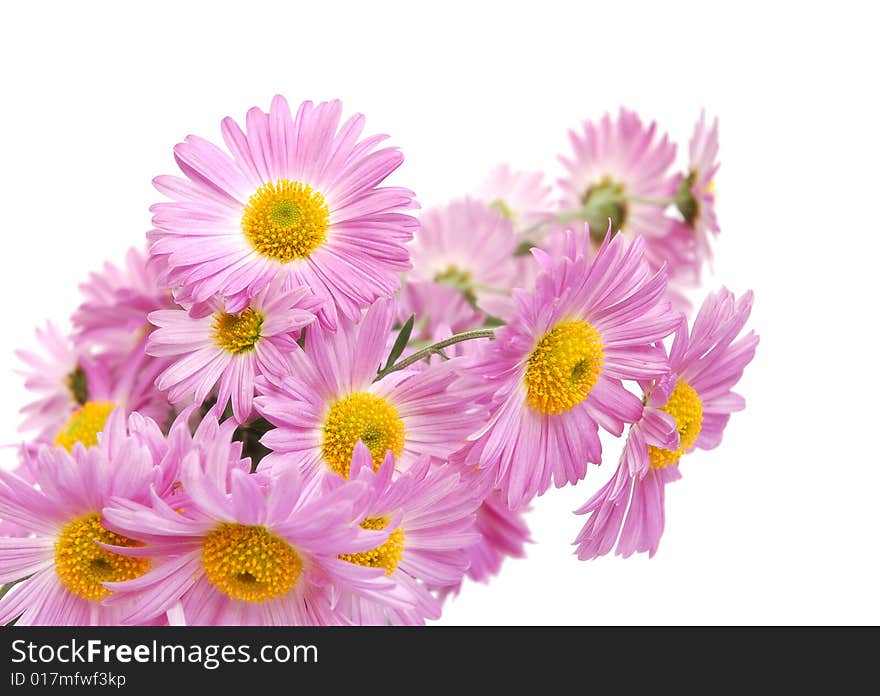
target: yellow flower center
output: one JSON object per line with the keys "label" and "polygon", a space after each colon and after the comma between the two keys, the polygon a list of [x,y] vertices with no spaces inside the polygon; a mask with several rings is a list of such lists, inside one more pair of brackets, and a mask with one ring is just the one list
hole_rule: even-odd
{"label": "yellow flower center", "polygon": [[681,456],[693,447],[701,431],[703,415],[702,402],[697,392],[683,380],[679,379],[665,406],[660,409],[671,415],[675,419],[679,437],[679,445],[677,449],[671,450],[652,446],[648,446],[651,468],[656,469],[661,469],[678,462]]}
{"label": "yellow flower center", "polygon": [[331,407],[325,422],[323,430],[322,457],[331,470],[345,478],[349,477],[351,460],[355,445],[360,440],[366,445],[372,456],[374,470],[378,470],[389,449],[396,458],[402,453],[405,440],[405,428],[396,408],[385,399],[366,392],[355,392],[335,402]]}
{"label": "yellow flower center", "polygon": [[233,599],[249,602],[263,602],[285,594],[293,588],[301,575],[303,565],[300,556],[288,543],[262,526],[251,526],[232,523],[224,523],[205,536],[202,551],[202,565],[207,578],[217,589]]}
{"label": "yellow flower center", "polygon": [[[377,548],[364,552],[338,555],[340,559],[358,565],[377,568],[385,568],[387,575],[391,575],[396,569],[403,555],[405,538],[403,530],[399,528],[391,532],[387,541]],[[390,520],[383,517],[377,518],[366,518],[360,525],[363,529],[374,530],[381,530],[388,526]]]}
{"label": "yellow flower center", "polygon": [[146,558],[137,558],[120,555],[102,548],[96,542],[123,547],[133,547],[144,546],[141,542],[117,534],[102,527],[100,514],[94,513],[75,520],[64,526],[55,543],[55,571],[62,584],[74,594],[88,601],[101,601],[113,593],[101,583],[127,581],[141,576],[150,568],[150,560]]}
{"label": "yellow flower center", "polygon": [[599,377],[603,363],[603,345],[600,333],[586,321],[566,321],[558,324],[542,337],[528,359],[525,377],[528,406],[542,413],[557,415],[569,410],[583,401],[595,385]]}
{"label": "yellow flower center", "polygon": [[706,185],[704,190],[706,194],[716,196],[716,187],[714,178],[709,180]]}
{"label": "yellow flower center", "polygon": [[218,312],[213,315],[213,325],[214,331],[212,338],[215,344],[235,355],[253,350],[260,338],[264,319],[263,315],[248,307],[239,314],[231,314],[224,312]]}
{"label": "yellow flower center", "polygon": [[70,452],[76,442],[80,442],[87,448],[98,444],[98,435],[103,429],[110,414],[115,407],[114,403],[107,401],[88,401],[73,412],[64,426],[55,438],[54,443]]}
{"label": "yellow flower center", "polygon": [[303,182],[280,179],[261,186],[250,198],[244,210],[241,223],[243,232],[251,244],[260,254],[284,263],[308,257],[313,251],[325,241],[329,223],[329,209],[322,194]]}

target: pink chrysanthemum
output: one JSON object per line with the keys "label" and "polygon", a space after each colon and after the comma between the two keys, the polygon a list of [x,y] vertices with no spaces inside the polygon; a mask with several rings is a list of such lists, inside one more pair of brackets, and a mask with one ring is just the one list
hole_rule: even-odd
{"label": "pink chrysanthemum", "polygon": [[669,168],[675,158],[676,148],[666,135],[657,140],[657,125],[653,122],[646,126],[636,113],[622,108],[615,120],[607,113],[599,122],[585,121],[581,134],[571,130],[569,135],[574,152],[572,158],[560,157],[569,174],[558,182],[563,192],[563,208],[574,209],[590,204],[593,211],[592,218],[588,220],[595,245],[601,244],[610,217],[613,232],[621,232],[629,237],[644,236],[646,257],[653,268],[658,269],[666,262],[671,277],[677,276],[679,268],[688,269],[693,265],[693,250],[687,239],[673,235],[673,227],[664,213],[666,206],[647,201],[671,199],[675,193],[675,181],[669,174]]}
{"label": "pink chrysanthemum", "polygon": [[509,220],[498,211],[475,199],[466,198],[454,201],[445,207],[427,210],[420,217],[420,228],[411,245],[412,270],[407,277],[415,281],[443,283],[460,291],[468,301],[476,307],[482,307],[486,298],[495,295],[508,293],[517,280],[514,253],[518,242]]}
{"label": "pink chrysanthemum", "polygon": [[28,447],[32,452],[41,444],[52,443],[70,450],[77,441],[88,447],[94,445],[110,414],[117,406],[128,412],[138,411],[164,423],[170,414],[170,406],[164,396],[153,385],[155,374],[146,355],[133,353],[123,361],[107,359],[105,355],[88,355],[50,323],[44,331],[37,330],[37,337],[48,353],[46,357],[27,351],[19,351],[18,355],[31,370],[24,372],[26,388],[37,393],[40,398],[23,408],[26,418],[20,430],[38,429],[38,434]]}
{"label": "pink chrysanthemum", "polygon": [[682,323],[676,335],[669,358],[669,370],[663,377],[644,384],[645,404],[641,418],[632,426],[615,476],[577,512],[591,515],[576,541],[579,559],[590,559],[606,554],[617,544],[616,553],[625,557],[637,552],[655,553],[665,526],[664,491],[666,483],[680,478],[678,463],[681,456],[696,449],[712,449],[720,444],[724,428],[733,411],[743,410],[745,403],[742,397],[731,391],[755,353],[758,338],[753,331],[736,341],[751,312],[752,293],[748,292],[738,300],[724,288],[704,301],[689,336],[686,322]]}
{"label": "pink chrysanthemum", "polygon": [[169,292],[160,285],[156,262],[141,250],[133,248],[128,251],[123,269],[107,261],[101,272],[91,272],[88,282],[79,285],[84,300],[74,313],[72,320],[75,328],[74,341],[88,350],[106,355],[126,356],[136,351],[142,352],[146,337],[152,328],[147,318],[149,313],[161,309],[171,309],[175,306]]}
{"label": "pink chrysanthemum", "polygon": [[512,322],[497,331],[496,340],[484,346],[481,356],[468,367],[467,379],[481,381],[493,400],[489,422],[469,439],[475,441],[467,456],[467,464],[492,470],[497,485],[504,491],[511,509],[518,509],[549,487],[551,480],[558,486],[577,481],[584,477],[588,462],[601,462],[598,425],[619,436],[626,422],[634,422],[641,413],[641,401],[622,386],[621,380],[650,379],[666,371],[664,350],[654,344],[673,331],[679,319],[664,298],[666,281],[664,273],[651,271],[645,260],[642,238],[629,243],[620,234],[604,242],[592,264],[587,261],[588,236],[569,234],[567,255],[557,262],[541,250],[534,253],[543,267],[534,292],[514,291],[518,310]]}
{"label": "pink chrysanthemum", "polygon": [[109,526],[119,533],[136,536],[148,544],[142,549],[117,549],[136,558],[147,554],[154,560],[151,571],[125,582],[107,584],[114,592],[113,600],[125,603],[130,608],[122,620],[127,623],[142,623],[179,606],[182,621],[190,625],[325,625],[343,623],[342,617],[333,610],[332,598],[344,592],[391,593],[392,584],[380,570],[345,562],[339,555],[361,553],[387,542],[388,532],[363,530],[353,520],[366,488],[357,482],[333,492],[305,490],[295,466],[270,479],[249,474],[242,466],[230,466],[227,441],[219,439],[191,452],[181,466],[181,482],[185,500],[170,504],[154,496],[150,507],[123,498],[115,499],[103,510]]}
{"label": "pink chrysanthemum", "polygon": [[139,392],[133,400],[137,402],[136,408],[142,414],[163,423],[170,417],[170,406],[166,397],[155,386],[156,377],[170,364],[170,359],[148,356],[145,351],[148,336],[152,328],[147,315],[153,311],[176,307],[169,292],[160,286],[156,263],[143,251],[131,248],[126,255],[124,268],[106,262],[101,272],[91,273],[88,282],[79,285],[84,299],[73,315],[74,341],[79,348],[107,367],[114,383],[130,377],[133,381],[128,391]]}
{"label": "pink chrysanthemum", "polygon": [[697,252],[700,259],[711,260],[712,256],[710,241],[710,235],[717,235],[720,231],[715,210],[715,192],[714,179],[720,165],[718,161],[719,144],[718,137],[718,118],[714,119],[710,127],[706,120],[705,112],[702,112],[689,143],[689,162],[687,175],[679,175],[676,179],[677,192],[676,197],[676,205],[683,218],[682,222],[678,224],[682,233],[691,235],[696,241]]}
{"label": "pink chrysanthemum", "polygon": [[544,183],[544,174],[540,172],[515,171],[505,164],[499,166],[492,170],[478,191],[479,197],[510,220],[516,232],[522,232],[527,228],[551,217],[555,206],[552,197],[552,188]]}
{"label": "pink chrysanthemum", "polygon": [[268,375],[257,383],[261,396],[255,399],[256,410],[276,427],[263,436],[262,443],[274,451],[263,460],[261,467],[274,470],[276,461],[297,466],[308,477],[326,472],[347,477],[355,445],[360,439],[367,445],[378,468],[389,450],[393,453],[397,466],[404,470],[422,454],[443,459],[456,449],[484,414],[463,392],[448,389],[457,376],[458,359],[421,369],[394,371],[378,382],[374,381],[382,364],[396,310],[392,300],[379,300],[369,309],[359,325],[341,319],[338,332],[330,334],[316,323],[307,329],[304,351],[297,346],[291,353],[292,373],[283,377]]}
{"label": "pink chrysanthemum", "polygon": [[25,417],[19,428],[20,431],[38,430],[38,439],[51,441],[75,409],[83,405],[89,398],[89,380],[87,372],[91,367],[84,352],[75,347],[72,340],[66,336],[53,323],[47,323],[45,329],[37,329],[36,336],[45,352],[46,356],[30,351],[20,350],[15,353],[28,369],[19,371],[25,376],[25,388],[37,397],[34,401],[24,406],[21,410]]}
{"label": "pink chrysanthemum", "polygon": [[110,417],[99,444],[88,449],[78,444],[69,452],[61,447],[42,446],[29,466],[38,487],[14,474],[0,471],[0,517],[27,530],[31,535],[23,538],[0,538],[0,583],[18,582],[0,601],[0,625],[16,619],[19,625],[112,625],[120,622],[124,608],[104,605],[112,592],[104,586],[105,581],[134,579],[147,571],[150,561],[146,558],[128,558],[103,548],[98,542],[128,547],[141,545],[138,539],[109,531],[102,517],[102,507],[114,496],[132,500],[146,500],[152,485],[161,490],[164,478],[162,468],[142,440],[129,434],[123,410],[117,408]]}
{"label": "pink chrysanthemum", "polygon": [[371,136],[359,141],[365,119],[359,114],[340,124],[342,105],[337,101],[317,104],[303,102],[294,119],[284,98],[276,95],[268,114],[255,107],[247,113],[247,134],[230,117],[222,121],[222,134],[230,155],[204,139],[192,135],[175,147],[175,157],[186,178],[159,176],[153,183],[173,201],[154,205],[151,253],[163,259],[166,282],[175,288],[180,302],[204,302],[219,294],[227,299],[227,311],[237,313],[275,278],[281,276],[288,287],[307,286],[324,301],[321,317],[332,327],[338,311],[351,319],[377,298],[391,296],[398,287],[398,275],[409,268],[407,247],[417,220],[401,212],[415,207],[412,192],[402,188],[378,186],[404,159],[396,148],[374,149],[386,136]]}
{"label": "pink chrysanthemum", "polygon": [[335,485],[345,487],[352,481],[365,483],[371,493],[357,519],[364,529],[390,530],[387,541],[367,552],[343,556],[349,563],[382,569],[395,584],[396,593],[411,600],[413,607],[389,606],[381,595],[374,598],[348,593],[340,599],[339,607],[355,623],[361,625],[418,625],[440,616],[441,604],[429,589],[459,584],[468,565],[468,551],[480,538],[474,527],[474,513],[480,501],[449,465],[432,464],[429,457],[420,458],[406,473],[396,477],[393,458],[389,452],[375,474],[372,453],[363,443],[358,442],[353,453],[349,483],[338,479]]}
{"label": "pink chrysanthemum", "polygon": [[212,303],[213,313],[202,317],[194,317],[185,310],[161,310],[149,314],[150,321],[158,327],[150,336],[146,349],[150,355],[163,357],[176,356],[174,362],[157,378],[158,389],[167,390],[173,404],[192,397],[194,404],[201,405],[217,385],[217,407],[221,413],[231,398],[233,416],[239,424],[245,422],[252,413],[255,377],[267,373],[285,373],[290,369],[287,355],[295,346],[299,330],[313,321],[320,303],[305,286],[281,292],[279,281],[275,281],[250,300],[247,307],[238,313],[228,313],[220,299]]}

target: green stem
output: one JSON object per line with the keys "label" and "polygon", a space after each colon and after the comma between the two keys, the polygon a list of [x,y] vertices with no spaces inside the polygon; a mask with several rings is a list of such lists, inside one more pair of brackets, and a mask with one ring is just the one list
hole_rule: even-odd
{"label": "green stem", "polygon": [[444,348],[464,341],[483,338],[494,340],[495,334],[493,330],[489,329],[480,329],[460,333],[432,344],[401,360],[393,365],[387,367],[379,372],[373,382],[380,380],[391,373],[405,368],[428,357],[433,354],[442,354]]}
{"label": "green stem", "polygon": [[[521,235],[527,237],[532,234],[553,223],[562,225],[575,221],[586,221],[593,217],[591,208],[589,203],[582,207],[560,211],[557,215],[540,221],[523,230]],[[622,194],[613,196],[607,196],[601,199],[602,204],[606,205],[615,203],[630,202],[665,207],[675,203],[675,198],[652,198],[633,195]]]}
{"label": "green stem", "polygon": [[577,221],[586,221],[590,214],[588,205],[583,207],[574,209],[564,210],[552,217],[547,218],[535,223],[521,232],[521,236],[527,238],[535,234],[538,238],[546,232],[545,228],[552,224],[564,225],[570,222]]}
{"label": "green stem", "polygon": [[675,203],[675,198],[662,199],[658,198],[643,197],[634,195],[625,195],[622,200],[648,205],[652,205],[664,207]]}
{"label": "green stem", "polygon": [[554,222],[558,222],[559,217],[563,214],[561,212],[559,216],[549,218],[538,221],[522,231],[520,234],[524,237],[528,237],[533,234],[540,231],[548,225]]}

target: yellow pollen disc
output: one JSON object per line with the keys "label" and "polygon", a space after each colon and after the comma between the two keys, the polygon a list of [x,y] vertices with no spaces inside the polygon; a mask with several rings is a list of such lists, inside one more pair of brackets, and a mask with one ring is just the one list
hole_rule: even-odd
{"label": "yellow pollen disc", "polygon": [[650,464],[653,469],[661,469],[678,462],[681,456],[693,447],[701,431],[703,415],[702,402],[697,392],[683,380],[679,379],[665,406],[660,409],[671,415],[675,419],[679,436],[679,446],[675,451],[648,445]]}
{"label": "yellow pollen disc", "polygon": [[241,222],[243,232],[251,244],[260,254],[284,263],[308,257],[313,251],[325,241],[329,223],[329,209],[322,194],[303,182],[280,179],[261,186],[250,198],[244,210]]}
{"label": "yellow pollen disc", "polygon": [[103,528],[100,514],[94,513],[69,523],[62,529],[55,543],[55,571],[62,584],[77,596],[90,601],[101,601],[113,593],[101,583],[126,581],[142,576],[150,567],[150,559],[124,556],[109,551],[98,545],[96,541],[116,546],[127,547],[144,546],[141,542],[120,535]]}
{"label": "yellow pollen disc", "polygon": [[260,338],[264,319],[263,315],[249,307],[238,314],[229,314],[225,312],[219,312],[214,315],[212,324],[214,329],[212,336],[215,344],[235,355],[253,350]]}
{"label": "yellow pollen disc", "polygon": [[372,456],[374,470],[378,470],[389,449],[396,458],[402,453],[405,440],[405,428],[396,408],[385,399],[366,392],[355,392],[335,402],[331,407],[325,422],[323,430],[322,457],[329,468],[345,478],[349,477],[351,460],[355,445],[360,440],[366,445]]}
{"label": "yellow pollen disc", "polygon": [[64,426],[55,438],[54,443],[70,452],[76,442],[80,442],[87,448],[98,444],[98,435],[103,429],[110,414],[115,407],[114,403],[106,401],[88,401],[73,412]]}
{"label": "yellow pollen disc", "polygon": [[[399,528],[391,532],[387,541],[377,548],[364,552],[349,554],[340,554],[339,559],[362,566],[386,569],[386,575],[391,575],[396,569],[403,555],[405,538],[403,530]],[[374,530],[383,530],[391,521],[380,516],[379,518],[366,518],[360,525],[363,529]]]}
{"label": "yellow pollen disc", "polygon": [[583,401],[588,395],[598,380],[603,363],[603,345],[600,333],[586,321],[569,321],[560,323],[542,337],[528,359],[525,377],[528,406],[542,413],[556,415],[566,412]]}
{"label": "yellow pollen disc", "polygon": [[705,193],[709,195],[716,196],[716,187],[714,179],[712,179],[705,185]]}
{"label": "yellow pollen disc", "polygon": [[285,594],[294,587],[302,571],[302,560],[294,549],[285,541],[262,526],[250,526],[225,522],[205,537],[202,550],[202,565],[207,578],[217,589],[233,599],[250,602],[262,602]]}

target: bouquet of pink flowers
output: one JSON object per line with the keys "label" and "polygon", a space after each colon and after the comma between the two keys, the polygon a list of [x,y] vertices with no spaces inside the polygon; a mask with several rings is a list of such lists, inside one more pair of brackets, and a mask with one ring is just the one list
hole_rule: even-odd
{"label": "bouquet of pink flowers", "polygon": [[0,471],[0,583],[0,622],[27,625],[271,625],[420,624],[435,618],[466,578],[488,582],[508,556],[522,556],[529,534],[524,515],[535,496],[581,480],[603,457],[599,429],[625,439],[615,473],[576,513],[586,516],[575,542],[578,559],[656,551],[664,528],[664,488],[678,477],[682,455],[719,446],[729,415],[745,406],[733,389],[756,350],[758,336],[744,332],[753,297],[719,289],[694,312],[689,303],[718,232],[713,181],[718,168],[718,122],[697,121],[684,168],[673,172],[677,146],[627,109],[575,130],[556,190],[541,175],[498,167],[478,192],[417,216],[413,191],[382,184],[404,159],[381,135],[363,136],[364,116],[343,120],[340,102],[303,103],[294,115],[282,96],[268,110],[250,109],[243,128],[229,117],[221,121],[224,147],[191,135],[173,149],[181,176],[159,175],[153,184],[168,200],[155,204],[147,248],[130,250],[123,266],[107,264],[86,281],[69,336],[51,324],[37,333],[45,353],[20,352],[33,401],[23,408],[26,437],[15,471]]}

